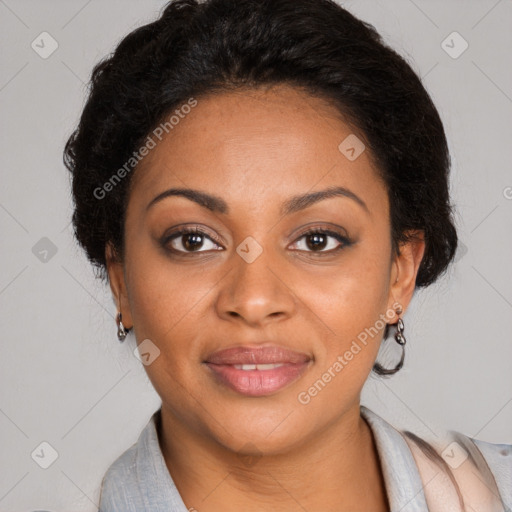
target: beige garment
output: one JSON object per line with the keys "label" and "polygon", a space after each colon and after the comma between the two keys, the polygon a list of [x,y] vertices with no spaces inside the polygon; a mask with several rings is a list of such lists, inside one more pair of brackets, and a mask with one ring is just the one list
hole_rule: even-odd
{"label": "beige garment", "polygon": [[444,441],[430,442],[430,446],[422,439],[409,432],[401,432],[411,450],[423,482],[423,489],[429,512],[506,512],[496,482],[490,469],[482,454],[471,438],[458,432],[450,431]]}

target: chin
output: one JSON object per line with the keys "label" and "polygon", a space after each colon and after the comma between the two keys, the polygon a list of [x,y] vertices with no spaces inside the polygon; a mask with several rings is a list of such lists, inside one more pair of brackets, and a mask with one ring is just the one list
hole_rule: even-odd
{"label": "chin", "polygon": [[205,418],[209,424],[207,428],[212,436],[222,445],[233,452],[243,455],[277,455],[285,453],[293,449],[296,445],[301,443],[301,439],[307,436],[308,426],[300,420],[307,422],[307,418],[303,418],[290,407],[286,408],[280,407],[269,408],[263,406],[254,407],[249,411],[233,407],[228,413],[220,415],[223,423],[212,421],[211,417]]}

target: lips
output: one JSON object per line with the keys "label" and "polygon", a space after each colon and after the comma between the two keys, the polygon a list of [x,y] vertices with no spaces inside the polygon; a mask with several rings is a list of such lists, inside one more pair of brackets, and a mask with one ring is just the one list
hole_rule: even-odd
{"label": "lips", "polygon": [[253,347],[242,347],[238,346],[218,351],[207,357],[205,364],[210,370],[210,374],[216,382],[233,390],[240,394],[253,397],[273,394],[280,390],[299,378],[308,368],[311,358],[306,354],[293,351],[277,346]]}
{"label": "lips", "polygon": [[306,354],[293,351],[277,346],[253,347],[247,347],[239,346],[218,351],[207,357],[206,362],[214,364],[225,365],[262,364],[275,364],[284,363],[291,364],[304,363],[310,360],[310,357]]}

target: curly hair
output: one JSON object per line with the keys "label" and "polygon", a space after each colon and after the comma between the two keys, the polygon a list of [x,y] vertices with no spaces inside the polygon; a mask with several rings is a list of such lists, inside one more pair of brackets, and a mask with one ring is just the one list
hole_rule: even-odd
{"label": "curly hair", "polygon": [[391,237],[394,250],[419,231],[423,232],[426,246],[415,284],[416,288],[428,286],[444,273],[457,250],[457,235],[452,216],[448,183],[450,160],[445,132],[439,115],[420,79],[403,57],[386,45],[373,26],[360,20],[332,0],[176,0],[168,3],[157,20],[136,29],[121,40],[114,52],[94,66],[87,100],[78,125],[67,141],[64,152],[64,163],[72,174],[73,222],[75,237],[102,279],[108,280],[104,248],[110,242],[121,261],[124,253],[124,220],[133,172],[125,172],[126,176],[110,189],[106,198],[96,193],[120,168],[136,169],[134,152],[169,113],[192,98],[238,89],[285,84],[300,88],[313,96],[325,99],[362,134],[386,186],[390,204]]}

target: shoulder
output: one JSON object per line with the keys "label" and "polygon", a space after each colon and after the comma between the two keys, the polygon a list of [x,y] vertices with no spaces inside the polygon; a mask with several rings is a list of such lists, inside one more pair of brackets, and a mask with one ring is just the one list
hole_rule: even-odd
{"label": "shoulder", "polygon": [[[459,510],[465,506],[467,510],[483,510],[490,512],[512,511],[512,445],[485,442],[456,431],[441,429],[433,435],[425,434],[421,435],[405,430],[390,423],[366,407],[361,406],[361,413],[371,426],[381,458],[384,475],[389,482],[390,490],[398,489],[397,478],[400,483],[411,481],[414,490],[419,482],[421,490],[417,495],[424,494],[425,505],[422,501],[420,509],[436,510]],[[399,477],[394,478],[395,472]]]}
{"label": "shoulder", "polygon": [[106,472],[101,485],[99,512],[139,512],[143,510],[149,510],[153,512],[176,511],[186,511],[186,508],[167,468],[166,464],[160,449],[157,428],[160,410],[159,408],[153,415],[141,433],[136,443],[131,446],[114,461]]}
{"label": "shoulder", "polygon": [[[429,481],[434,477],[438,478],[434,485],[430,485],[425,491],[431,491],[431,495],[427,497],[427,502],[434,505],[432,510],[437,510],[437,506],[435,494],[447,496],[451,492],[455,501],[455,490],[459,500],[477,510],[502,511],[504,506],[507,511],[512,510],[512,445],[486,442],[471,437],[457,431],[449,430],[435,440],[421,438],[403,430],[424,481]],[[442,469],[442,476],[438,469]]]}
{"label": "shoulder", "polygon": [[101,483],[99,512],[136,512],[147,509],[151,504],[147,502],[152,491],[152,486],[156,483],[157,477],[152,469],[154,465],[155,453],[158,448],[158,442],[155,427],[156,412],[140,433],[137,441],[116,458],[106,471]]}
{"label": "shoulder", "polygon": [[470,438],[477,447],[481,453],[490,469],[495,479],[505,505],[512,511],[512,444],[494,443],[487,442],[476,439]]}
{"label": "shoulder", "polygon": [[[101,482],[100,499],[100,508],[99,512],[128,512],[142,509],[142,503],[137,503],[139,500],[136,463],[137,455],[137,443],[135,443],[117,458],[108,468]],[[128,503],[130,507],[127,510]]]}

